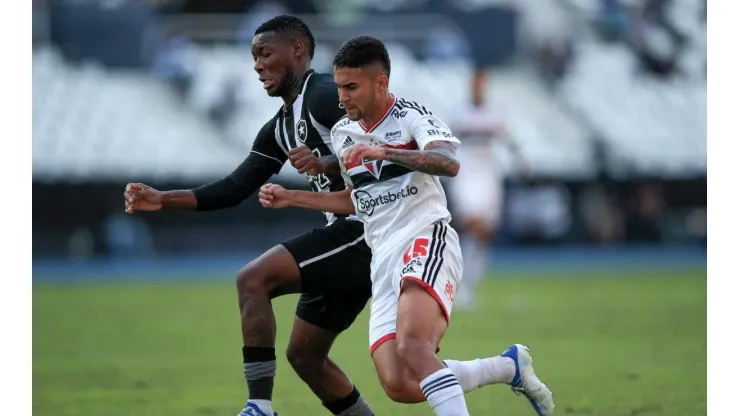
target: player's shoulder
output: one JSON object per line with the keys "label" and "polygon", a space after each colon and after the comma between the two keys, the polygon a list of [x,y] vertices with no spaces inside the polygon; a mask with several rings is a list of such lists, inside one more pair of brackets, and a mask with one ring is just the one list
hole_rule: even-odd
{"label": "player's shoulder", "polygon": [[317,100],[327,99],[337,101],[338,99],[337,89],[333,79],[333,75],[324,73],[312,73],[307,82],[305,95],[311,100]]}
{"label": "player's shoulder", "polygon": [[427,118],[435,116],[428,107],[412,99],[401,97],[396,97],[396,100],[389,114],[402,125],[408,125],[412,124],[421,118]]}
{"label": "player's shoulder", "polygon": [[279,123],[282,110],[282,105],[271,118],[265,122],[262,128],[262,131],[266,132],[272,129],[274,130]]}
{"label": "player's shoulder", "polygon": [[397,97],[390,115],[398,119],[413,118],[421,116],[429,116],[433,115],[432,111],[426,106],[415,100],[403,97]]}

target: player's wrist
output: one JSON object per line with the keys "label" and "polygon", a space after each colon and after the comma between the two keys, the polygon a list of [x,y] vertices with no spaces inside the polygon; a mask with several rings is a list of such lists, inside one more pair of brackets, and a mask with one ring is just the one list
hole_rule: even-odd
{"label": "player's wrist", "polygon": [[287,207],[293,207],[295,206],[296,192],[295,190],[286,190],[285,195],[285,200]]}

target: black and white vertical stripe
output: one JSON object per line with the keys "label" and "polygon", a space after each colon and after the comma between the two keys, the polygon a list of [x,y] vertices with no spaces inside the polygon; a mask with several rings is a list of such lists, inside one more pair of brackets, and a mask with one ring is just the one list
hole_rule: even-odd
{"label": "black and white vertical stripe", "polygon": [[444,250],[446,247],[446,238],[448,226],[440,221],[434,224],[432,239],[430,246],[430,254],[425,267],[422,277],[422,281],[433,287],[435,284],[444,260],[443,256]]}
{"label": "black and white vertical stripe", "polygon": [[454,386],[459,385],[459,383],[455,376],[448,371],[447,373],[440,376],[440,377],[429,381],[421,386],[422,392],[427,399],[434,394],[440,391]]}

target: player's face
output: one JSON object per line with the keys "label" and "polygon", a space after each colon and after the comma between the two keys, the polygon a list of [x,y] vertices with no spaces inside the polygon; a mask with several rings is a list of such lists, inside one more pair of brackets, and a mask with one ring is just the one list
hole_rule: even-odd
{"label": "player's face", "polygon": [[334,68],[334,81],[338,88],[339,101],[343,106],[350,120],[355,121],[362,119],[374,107],[378,97],[380,97],[383,91],[384,85],[387,86],[387,76],[368,69],[356,68]]}
{"label": "player's face", "polygon": [[288,78],[295,64],[293,49],[291,44],[274,32],[265,32],[254,37],[252,43],[252,54],[254,61],[254,68],[259,76],[259,80],[263,83],[263,87],[269,96],[284,96],[288,87]]}

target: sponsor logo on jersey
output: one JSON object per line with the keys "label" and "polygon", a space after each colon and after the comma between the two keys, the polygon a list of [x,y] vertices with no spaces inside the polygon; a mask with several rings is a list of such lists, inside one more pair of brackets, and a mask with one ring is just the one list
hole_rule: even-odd
{"label": "sponsor logo on jersey", "polygon": [[305,143],[308,136],[307,124],[305,120],[304,119],[300,119],[296,126],[296,128],[298,135],[298,139],[303,143]]}
{"label": "sponsor logo on jersey", "polygon": [[356,202],[357,211],[371,217],[377,207],[397,202],[397,201],[416,195],[419,189],[414,186],[408,186],[397,192],[389,192],[376,196],[372,196],[369,192],[362,190],[355,190],[354,195]]}
{"label": "sponsor logo on jersey", "polygon": [[402,138],[402,132],[400,131],[396,131],[394,132],[387,132],[385,135],[385,140],[390,141],[391,141]]}
{"label": "sponsor logo on jersey", "polygon": [[394,107],[391,112],[391,114],[395,119],[404,118],[408,113],[408,111],[406,110],[398,110],[400,109]]}
{"label": "sponsor logo on jersey", "polygon": [[333,127],[331,131],[331,135],[333,136],[337,133],[338,129],[347,125],[351,122],[346,116],[345,116]]}
{"label": "sponsor logo on jersey", "polygon": [[436,136],[440,135],[446,138],[451,138],[455,136],[452,134],[443,127],[439,125],[436,121],[432,119],[428,119],[428,123],[434,128],[427,130],[427,135],[432,136]]}

